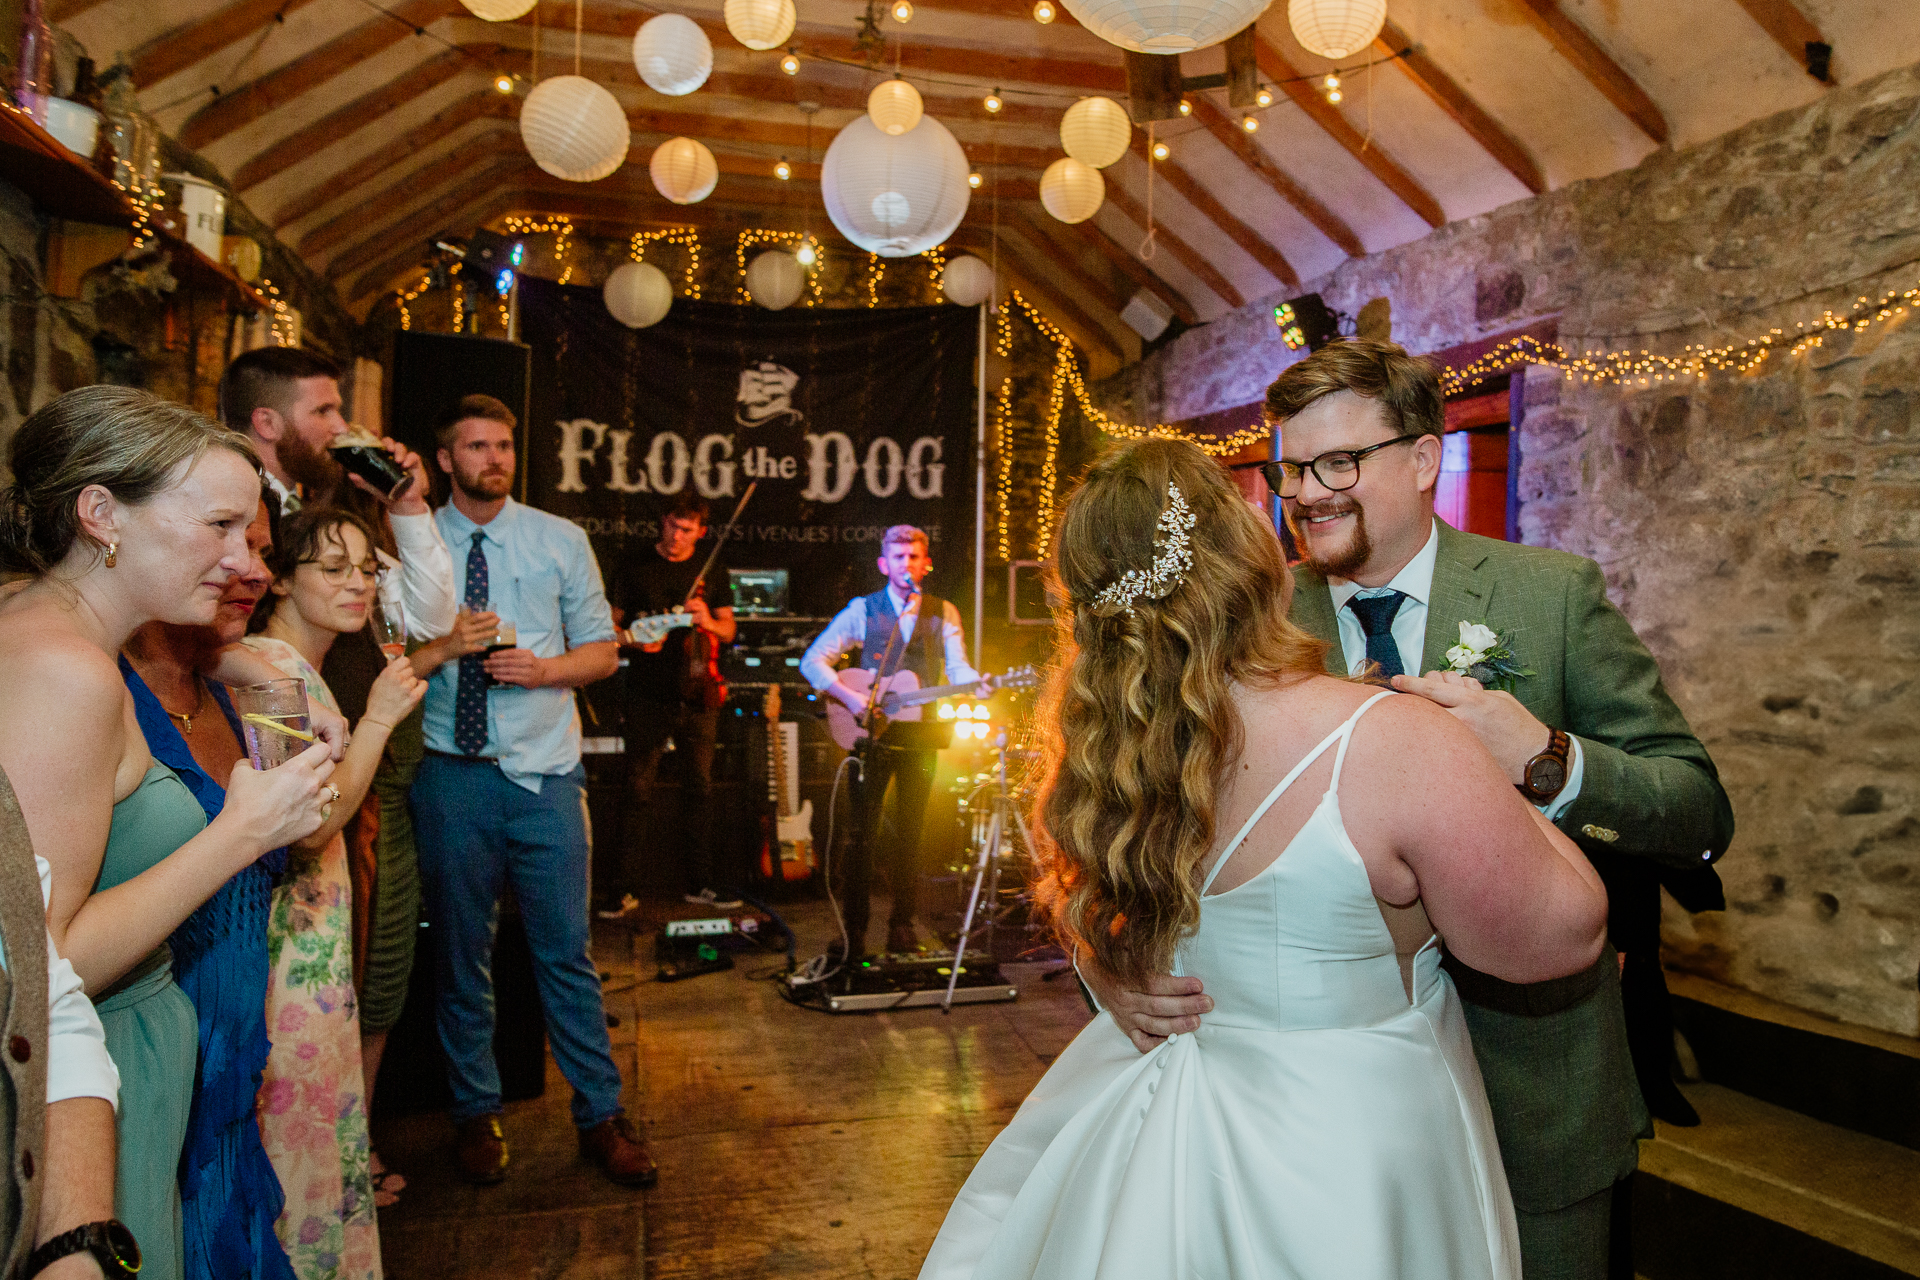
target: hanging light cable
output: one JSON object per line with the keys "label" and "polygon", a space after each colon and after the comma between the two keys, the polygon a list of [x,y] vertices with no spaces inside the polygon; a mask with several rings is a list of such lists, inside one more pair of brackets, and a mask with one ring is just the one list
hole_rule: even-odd
{"label": "hanging light cable", "polygon": [[1137,253],[1142,260],[1149,261],[1157,254],[1153,208],[1155,168],[1158,159],[1164,158],[1161,145],[1154,138],[1155,122],[1149,120],[1147,202],[1147,225],[1146,234]]}

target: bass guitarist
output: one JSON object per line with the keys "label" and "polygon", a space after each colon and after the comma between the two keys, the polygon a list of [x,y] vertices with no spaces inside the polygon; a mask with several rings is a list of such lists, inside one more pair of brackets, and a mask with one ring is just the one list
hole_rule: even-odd
{"label": "bass guitarist", "polygon": [[[960,615],[954,604],[920,592],[919,585],[932,568],[927,533],[907,524],[886,529],[877,566],[887,581],[879,591],[850,601],[809,647],[800,669],[814,689],[841,702],[857,716],[866,717],[868,695],[841,678],[834,665],[854,647],[861,650],[858,666],[883,680],[900,670],[912,671],[922,686],[982,680],[967,660]],[[893,820],[884,854],[892,895],[886,951],[901,954],[918,949],[913,920],[917,900],[920,833],[935,767],[936,752],[888,747],[870,744],[854,789],[855,821],[843,862],[847,956],[862,957],[870,912],[869,899],[876,853],[880,853],[885,798],[890,784],[894,795]],[[919,626],[923,618],[938,620],[933,625]],[[837,941],[828,954],[838,956]]]}
{"label": "bass guitarist", "polygon": [[[733,641],[736,631],[729,572],[717,558],[709,565],[694,554],[709,525],[709,504],[692,493],[682,493],[663,516],[659,542],[624,565],[614,596],[625,626],[638,618],[683,608],[689,625],[667,631],[661,641],[622,648],[627,657],[625,746],[629,767],[623,829],[621,879],[629,895],[644,881],[641,862],[658,770],[670,742],[680,784],[677,832],[682,845],[680,865],[686,902],[725,910],[740,906],[740,901],[719,891],[712,850],[712,773],[720,702],[725,699],[712,658],[720,645]],[[625,903],[603,915],[618,916],[627,909]]]}

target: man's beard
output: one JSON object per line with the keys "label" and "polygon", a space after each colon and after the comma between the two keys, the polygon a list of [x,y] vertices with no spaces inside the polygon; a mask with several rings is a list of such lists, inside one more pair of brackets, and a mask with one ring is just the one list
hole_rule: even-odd
{"label": "man's beard", "polygon": [[[1309,510],[1295,506],[1289,513],[1296,543],[1308,563],[1325,577],[1351,579],[1364,568],[1371,557],[1373,549],[1366,526],[1363,507],[1355,504],[1343,511],[1328,511],[1323,508]],[[1312,534],[1304,531],[1308,519],[1314,515],[1341,514],[1351,512],[1353,524],[1352,532],[1344,548],[1325,556],[1316,549],[1317,544]]]}
{"label": "man's beard", "polygon": [[344,471],[327,450],[318,449],[295,431],[287,430],[277,444],[276,455],[280,465],[292,481],[302,487],[310,500],[327,500],[344,480]]}
{"label": "man's beard", "polygon": [[514,474],[510,471],[485,470],[470,477],[455,473],[452,478],[454,485],[467,497],[476,501],[491,502],[510,496]]}

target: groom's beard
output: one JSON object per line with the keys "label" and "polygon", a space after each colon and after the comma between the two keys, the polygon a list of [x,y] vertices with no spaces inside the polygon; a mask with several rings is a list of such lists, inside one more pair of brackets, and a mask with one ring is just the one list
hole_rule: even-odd
{"label": "groom's beard", "polygon": [[[1308,508],[1293,503],[1288,507],[1287,514],[1296,544],[1309,565],[1327,578],[1351,579],[1364,569],[1373,552],[1362,506],[1350,499],[1328,499]],[[1351,525],[1343,541],[1331,541],[1340,535],[1315,535],[1309,522],[1315,517],[1349,514],[1351,519],[1341,523]]]}

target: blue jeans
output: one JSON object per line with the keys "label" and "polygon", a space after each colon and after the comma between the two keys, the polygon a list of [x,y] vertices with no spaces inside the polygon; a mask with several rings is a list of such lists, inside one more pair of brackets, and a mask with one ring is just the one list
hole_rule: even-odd
{"label": "blue jeans", "polygon": [[412,789],[424,906],[431,925],[438,981],[437,1028],[447,1058],[455,1122],[501,1111],[500,1078],[492,1050],[495,1016],[491,963],[501,888],[509,884],[523,917],[553,1056],[574,1090],[572,1113],[576,1125],[586,1128],[621,1113],[621,1079],[611,1053],[599,976],[589,950],[588,885],[590,844],[582,768],[545,778],[537,796],[508,780],[493,761],[465,760],[429,753],[422,763]]}

